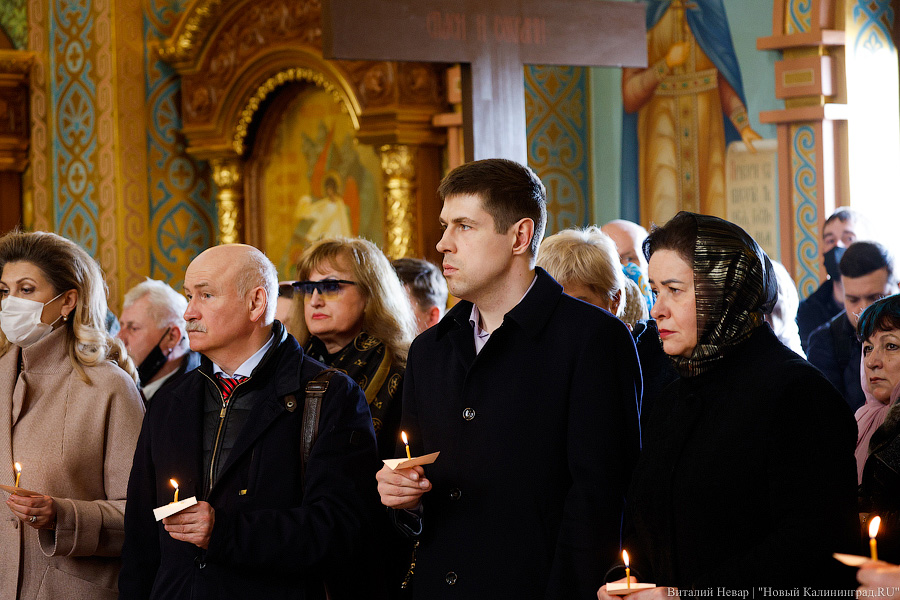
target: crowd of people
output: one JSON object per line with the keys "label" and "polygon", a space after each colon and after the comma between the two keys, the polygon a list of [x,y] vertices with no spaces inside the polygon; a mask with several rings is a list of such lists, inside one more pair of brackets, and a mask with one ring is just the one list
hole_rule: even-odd
{"label": "crowd of people", "polygon": [[[335,599],[536,598],[607,600],[634,584],[634,599],[757,594],[900,595],[900,385],[900,301],[891,253],[868,236],[862,215],[840,208],[824,224],[822,246],[827,281],[802,303],[786,268],[771,260],[743,229],[721,218],[684,212],[649,232],[625,220],[544,236],[547,191],[531,169],[511,161],[491,158],[457,167],[440,183],[443,267],[413,257],[391,261],[369,240],[341,238],[322,239],[308,246],[286,282],[261,250],[238,244],[210,247],[189,263],[181,294],[162,281],[146,280],[126,293],[116,333],[110,325],[103,271],[80,247],[54,233],[10,231],[0,239],[0,416],[0,461],[6,461],[7,515],[0,536],[0,599],[267,598]],[[868,555],[868,524],[879,516],[878,554],[856,571],[835,561],[833,553]]]}

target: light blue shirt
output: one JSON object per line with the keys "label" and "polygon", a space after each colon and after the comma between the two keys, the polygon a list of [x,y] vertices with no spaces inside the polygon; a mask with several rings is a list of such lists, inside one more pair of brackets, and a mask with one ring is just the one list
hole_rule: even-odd
{"label": "light blue shirt", "polygon": [[266,343],[255,353],[237,368],[231,377],[218,365],[213,362],[213,374],[216,375],[221,372],[226,376],[235,378],[240,377],[249,377],[254,369],[258,366],[267,351],[274,343],[274,331]]}

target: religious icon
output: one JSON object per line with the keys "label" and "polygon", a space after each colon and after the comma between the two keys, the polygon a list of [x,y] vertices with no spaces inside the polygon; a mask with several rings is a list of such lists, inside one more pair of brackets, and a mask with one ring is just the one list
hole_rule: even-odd
{"label": "religious icon", "polygon": [[626,200],[639,197],[642,221],[664,223],[681,209],[726,217],[725,157],[728,143],[741,140],[750,145],[761,137],[750,127],[740,70],[722,0],[649,0],[647,8],[648,69],[623,69],[622,91],[624,108],[622,193]]}

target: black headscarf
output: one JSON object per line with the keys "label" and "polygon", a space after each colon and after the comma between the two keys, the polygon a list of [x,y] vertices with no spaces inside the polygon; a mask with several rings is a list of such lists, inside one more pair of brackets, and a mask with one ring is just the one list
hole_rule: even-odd
{"label": "black headscarf", "polygon": [[672,356],[676,369],[685,377],[695,376],[707,371],[732,348],[748,338],[755,328],[764,323],[763,315],[771,312],[777,300],[777,281],[769,258],[750,235],[737,225],[716,217],[683,212],[695,220],[697,232],[694,251],[693,270],[697,312],[698,343],[690,357]]}

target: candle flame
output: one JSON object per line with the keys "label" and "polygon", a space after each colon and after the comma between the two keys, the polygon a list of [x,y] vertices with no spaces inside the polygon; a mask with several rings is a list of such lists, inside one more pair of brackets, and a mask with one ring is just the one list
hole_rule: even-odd
{"label": "candle flame", "polygon": [[180,487],[179,486],[176,480],[172,479],[170,479],[170,483],[176,490]]}
{"label": "candle flame", "polygon": [[409,444],[407,434],[406,435],[405,431],[401,431],[401,437],[405,445],[407,445]]}
{"label": "candle flame", "polygon": [[17,472],[21,473],[22,469],[22,467],[20,463],[19,462],[15,462],[14,465]]}
{"label": "candle flame", "polygon": [[627,551],[623,549],[622,553],[624,562],[626,568],[629,567],[629,557]]}
{"label": "candle flame", "polygon": [[874,539],[877,535],[880,525],[881,520],[880,516],[876,516],[870,521],[869,530],[869,534],[870,538]]}

